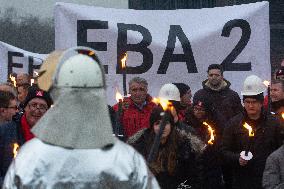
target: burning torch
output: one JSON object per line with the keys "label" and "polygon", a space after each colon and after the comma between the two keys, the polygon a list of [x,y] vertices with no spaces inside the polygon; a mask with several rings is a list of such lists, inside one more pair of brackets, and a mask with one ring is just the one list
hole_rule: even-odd
{"label": "burning torch", "polygon": [[127,96],[126,81],[126,61],[128,56],[126,52],[124,56],[121,60],[121,65],[123,77],[123,86],[124,96]]}
{"label": "burning torch", "polygon": [[15,159],[18,153],[19,147],[18,143],[14,143],[13,146],[13,156]]}
{"label": "burning torch", "polygon": [[245,151],[242,151],[240,155],[241,155],[241,156],[244,160],[248,160],[252,159],[253,156],[251,152],[249,151],[251,146],[252,140],[254,136],[254,132],[252,128],[249,124],[245,122],[243,125],[243,127],[247,129],[248,131],[248,141]]}
{"label": "burning torch", "polygon": [[115,136],[118,137],[124,137],[124,135],[122,134],[120,134],[121,128],[120,118],[123,112],[122,106],[123,98],[121,94],[119,92],[117,88],[116,89],[116,100],[118,103],[118,110],[115,115]]}
{"label": "burning torch", "polygon": [[263,84],[267,87],[268,103],[267,110],[267,114],[270,114],[271,112],[271,104],[270,89],[270,82],[266,80],[262,82],[264,83]]}
{"label": "burning torch", "polygon": [[164,111],[164,112],[161,113],[162,119],[160,124],[160,128],[158,134],[156,135],[155,136],[154,142],[150,150],[150,152],[147,159],[147,162],[150,163],[154,160],[159,148],[160,143],[162,134],[163,134],[165,127],[168,122],[170,118],[169,112],[167,111],[172,105],[170,101],[160,98],[155,98],[154,97],[153,102],[161,105]]}
{"label": "burning torch", "polygon": [[215,138],[215,132],[214,134],[215,130],[213,130],[213,129],[207,122],[203,122],[203,126],[204,125],[208,127],[208,131],[210,135],[210,138],[207,143],[211,145],[213,145],[213,142]]}
{"label": "burning torch", "polygon": [[13,83],[14,87],[17,87],[16,78],[12,75],[10,73],[9,77],[11,82]]}

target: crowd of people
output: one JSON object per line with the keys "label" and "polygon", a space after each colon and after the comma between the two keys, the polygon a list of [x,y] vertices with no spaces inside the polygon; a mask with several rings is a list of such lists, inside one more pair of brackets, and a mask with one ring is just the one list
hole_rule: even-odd
{"label": "crowd of people", "polygon": [[[44,71],[51,74],[48,88],[43,89],[35,84],[31,85],[29,74],[17,74],[15,87],[10,83],[0,84],[0,184],[5,188],[155,188],[172,189],[176,188],[217,189],[280,189],[284,188],[284,76],[284,68],[279,69],[274,75],[269,87],[265,86],[261,78],[255,75],[248,76],[244,82],[240,97],[237,92],[230,88],[231,83],[224,78],[222,66],[217,64],[209,65],[206,78],[202,83],[202,88],[193,95],[188,84],[175,82],[165,84],[161,87],[158,97],[160,101],[156,101],[149,95],[147,79],[135,77],[129,81],[129,95],[112,107],[106,104],[104,72],[94,51],[88,48],[67,50],[56,63],[52,73],[48,70]],[[47,61],[41,66],[51,70],[46,64],[51,64]],[[167,107],[162,103],[163,99],[167,102]],[[264,95],[268,88],[270,95]]]}

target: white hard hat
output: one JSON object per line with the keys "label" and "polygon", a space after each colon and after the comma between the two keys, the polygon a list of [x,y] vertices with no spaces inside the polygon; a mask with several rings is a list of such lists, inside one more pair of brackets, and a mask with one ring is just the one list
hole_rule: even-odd
{"label": "white hard hat", "polygon": [[104,72],[102,67],[99,63],[97,59],[95,59],[90,56],[85,52],[90,52],[90,54],[94,54],[93,50],[85,47],[78,47],[65,52],[62,56],[61,62],[57,66],[56,74],[54,76],[54,86],[58,88],[63,88],[67,87],[68,88],[105,88],[105,83]]}
{"label": "white hard hat", "polygon": [[159,98],[166,99],[164,100],[169,100],[180,101],[180,93],[178,89],[174,84],[170,83],[166,84],[164,84],[161,88],[159,92]]}
{"label": "white hard hat", "polygon": [[266,87],[263,82],[258,76],[254,75],[249,75],[245,80],[243,86],[243,90],[241,91],[241,95],[248,96],[259,95],[257,94],[263,93],[266,89]]}

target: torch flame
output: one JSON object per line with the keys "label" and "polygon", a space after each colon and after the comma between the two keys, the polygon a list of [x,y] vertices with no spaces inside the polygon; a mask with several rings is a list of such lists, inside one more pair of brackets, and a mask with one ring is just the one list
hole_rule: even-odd
{"label": "torch flame", "polygon": [[39,75],[39,73],[35,71],[34,72],[35,76],[38,77]]}
{"label": "torch flame", "polygon": [[243,125],[248,131],[249,133],[249,137],[253,137],[254,135],[254,134],[253,130],[251,126],[245,122]]}
{"label": "torch flame", "polygon": [[202,123],[208,127],[208,129],[210,136],[210,140],[208,140],[208,144],[209,144],[213,145],[214,137],[215,139],[214,134],[215,130],[213,130],[213,128],[206,122],[204,122]]}
{"label": "torch flame", "polygon": [[121,60],[121,65],[123,69],[126,67],[126,61],[128,56],[126,52],[124,56]]}
{"label": "torch flame", "polygon": [[116,101],[119,102],[121,100],[123,100],[123,96],[121,94],[116,87]]}
{"label": "torch flame", "polygon": [[10,79],[13,83],[14,87],[16,87],[16,78],[10,74],[9,79],[10,77]]}
{"label": "torch flame", "polygon": [[152,101],[156,104],[158,105],[159,103],[161,105],[164,111],[165,111],[171,107],[172,107],[172,103],[165,99],[161,98],[153,98],[153,100]]}
{"label": "torch flame", "polygon": [[16,143],[14,143],[13,146],[13,156],[15,159],[18,153],[19,147],[20,146]]}
{"label": "torch flame", "polygon": [[282,119],[284,119],[284,112],[282,113],[281,114]]}
{"label": "torch flame", "polygon": [[264,83],[263,84],[267,87],[270,85],[270,82],[266,80],[262,82]]}
{"label": "torch flame", "polygon": [[34,79],[31,79],[30,82],[31,87],[34,83]]}

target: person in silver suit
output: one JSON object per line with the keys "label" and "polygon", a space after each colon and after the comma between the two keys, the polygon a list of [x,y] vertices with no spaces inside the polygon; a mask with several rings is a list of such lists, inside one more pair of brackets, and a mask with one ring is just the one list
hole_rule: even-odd
{"label": "person in silver suit", "polygon": [[[102,188],[121,189],[136,188],[134,189],[160,188],[155,178],[149,170],[142,156],[131,147],[115,138],[112,133],[112,128],[105,96],[105,88],[106,88],[104,71],[94,51],[94,50],[84,47],[76,47],[63,52],[53,58],[47,58],[50,62],[46,61],[42,66],[39,73],[38,83],[39,87],[49,90],[53,96],[54,102],[54,106],[48,110],[32,130],[36,137],[22,146],[19,152],[9,168],[5,178],[3,188],[8,189],[24,188],[29,189],[33,188],[50,189],[60,188],[61,189],[89,189],[93,188],[102,189]],[[47,81],[52,75],[52,82]]]}

